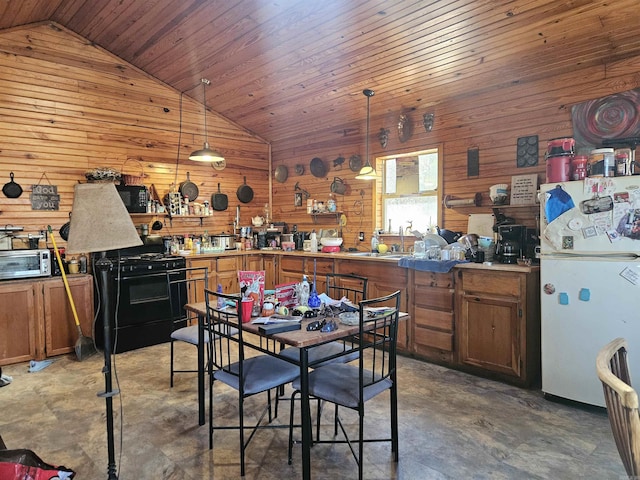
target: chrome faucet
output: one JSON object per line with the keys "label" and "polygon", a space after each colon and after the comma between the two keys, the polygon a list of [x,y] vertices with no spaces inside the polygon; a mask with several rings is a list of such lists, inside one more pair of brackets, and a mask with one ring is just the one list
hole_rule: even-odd
{"label": "chrome faucet", "polygon": [[400,224],[399,230],[400,242],[401,244],[400,251],[403,252],[405,251],[404,238],[404,232],[402,227]]}

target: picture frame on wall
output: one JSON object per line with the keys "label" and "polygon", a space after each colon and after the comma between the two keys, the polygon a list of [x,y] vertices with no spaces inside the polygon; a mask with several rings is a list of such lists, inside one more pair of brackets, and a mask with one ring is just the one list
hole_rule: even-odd
{"label": "picture frame on wall", "polygon": [[303,202],[302,195],[302,193],[301,192],[298,192],[294,193],[294,207],[301,207]]}

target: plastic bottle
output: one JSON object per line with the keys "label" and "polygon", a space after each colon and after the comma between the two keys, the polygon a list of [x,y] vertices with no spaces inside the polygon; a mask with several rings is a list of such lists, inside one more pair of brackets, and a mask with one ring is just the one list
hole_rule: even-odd
{"label": "plastic bottle", "polygon": [[303,277],[302,281],[300,285],[299,304],[301,306],[308,306],[308,304],[310,289],[308,281],[306,275],[303,275]]}
{"label": "plastic bottle", "polygon": [[79,256],[79,272],[85,274],[88,272],[88,262],[87,257],[84,253]]}
{"label": "plastic bottle", "polygon": [[[220,309],[224,308],[225,306],[225,302],[224,298],[218,297],[217,300],[217,308]],[[218,283],[217,287],[216,292],[221,294],[222,293],[223,293],[222,285]]]}
{"label": "plastic bottle", "polygon": [[315,231],[312,231],[310,235],[310,252],[313,253],[317,253],[318,249],[318,244],[317,237]]}
{"label": "plastic bottle", "polygon": [[378,252],[378,248],[379,242],[378,235],[377,231],[374,231],[371,240],[371,250],[373,253],[377,253]]}

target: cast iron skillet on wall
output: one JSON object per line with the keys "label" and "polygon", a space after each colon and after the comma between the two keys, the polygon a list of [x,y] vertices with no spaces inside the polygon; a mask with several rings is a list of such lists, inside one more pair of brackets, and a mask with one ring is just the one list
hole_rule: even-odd
{"label": "cast iron skillet on wall", "polygon": [[6,197],[11,198],[16,198],[20,197],[23,192],[22,187],[18,183],[14,182],[14,173],[10,171],[10,182],[6,183],[3,187],[3,192]]}
{"label": "cast iron skillet on wall", "polygon": [[199,190],[196,184],[190,181],[190,174],[191,173],[187,172],[187,181],[181,183],[179,187],[179,191],[183,197],[188,197],[189,201],[192,202],[198,198]]}
{"label": "cast iron skillet on wall", "polygon": [[245,203],[249,203],[253,199],[254,193],[252,189],[246,182],[246,175],[244,178],[244,184],[238,187],[237,193],[237,197],[240,202]]}
{"label": "cast iron skillet on wall", "polygon": [[218,182],[218,192],[212,195],[212,206],[215,211],[223,211],[227,209],[228,205],[228,198],[226,194],[221,193],[220,184]]}

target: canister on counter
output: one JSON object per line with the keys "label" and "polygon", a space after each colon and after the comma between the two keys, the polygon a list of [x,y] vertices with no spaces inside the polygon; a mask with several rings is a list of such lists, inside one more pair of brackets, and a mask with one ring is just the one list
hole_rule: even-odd
{"label": "canister on counter", "polygon": [[614,154],[616,167],[615,174],[617,176],[625,176],[633,174],[633,151],[629,148],[621,148],[615,150]]}
{"label": "canister on counter", "polygon": [[610,177],[615,176],[616,167],[614,149],[612,148],[602,148],[591,150],[589,156],[587,170],[587,175],[590,177]]}
{"label": "canister on counter", "polygon": [[585,155],[575,155],[571,160],[571,180],[575,181],[578,180],[583,180],[587,175],[587,167],[588,157]]}

